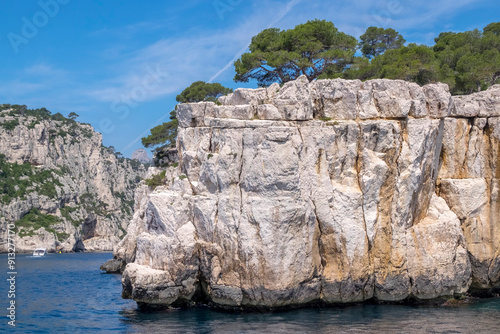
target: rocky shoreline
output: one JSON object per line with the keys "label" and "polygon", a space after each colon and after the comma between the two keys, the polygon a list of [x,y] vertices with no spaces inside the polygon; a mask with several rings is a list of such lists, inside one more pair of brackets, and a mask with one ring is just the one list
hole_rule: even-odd
{"label": "rocky shoreline", "polygon": [[266,89],[240,89],[220,100],[221,106],[209,102],[179,105],[178,167],[169,169],[166,184],[153,190],[144,186],[136,192],[136,210],[125,237],[114,252],[115,259],[127,264],[123,272],[123,297],[135,300],[140,306],[159,307],[195,303],[198,298],[223,309],[280,309],[312,304],[336,305],[371,301],[397,303],[415,300],[425,302],[464,296],[469,292],[486,293],[500,287],[500,85],[469,96],[451,96],[445,84],[418,85],[398,80],[319,80],[309,83],[304,76],[281,87],[273,85]]}

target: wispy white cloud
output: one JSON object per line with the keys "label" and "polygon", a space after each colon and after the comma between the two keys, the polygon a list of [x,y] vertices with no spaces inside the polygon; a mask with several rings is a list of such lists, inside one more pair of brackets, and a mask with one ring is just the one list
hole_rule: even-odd
{"label": "wispy white cloud", "polygon": [[[398,30],[409,30],[438,21],[444,15],[449,15],[471,4],[474,0],[437,0],[433,2],[414,2],[389,0],[377,2],[369,0],[355,0],[351,2],[311,1],[292,0],[290,1],[256,1],[253,6],[253,10],[235,26],[217,29],[195,29],[185,32],[183,36],[175,36],[164,38],[131,52],[125,45],[116,44],[105,50],[101,55],[104,59],[114,59],[108,70],[107,79],[92,82],[85,88],[78,91],[80,95],[86,96],[97,101],[112,103],[118,99],[132,99],[135,92],[141,102],[155,99],[171,94],[177,93],[192,82],[198,80],[212,81],[218,79],[224,73],[226,78],[233,63],[247,48],[252,37],[263,29],[273,26],[285,29],[315,18],[332,20],[340,30],[355,36],[359,37],[369,25],[392,27]],[[123,33],[160,28],[163,22],[137,22],[112,32],[108,30],[104,33]],[[151,81],[151,69],[161,76],[157,85],[144,85],[144,81]],[[54,70],[40,65],[26,70],[41,73]],[[433,38],[429,32],[425,32],[422,38],[427,40]],[[231,15],[242,15],[235,10]],[[38,88],[33,85],[32,90]]]}
{"label": "wispy white cloud", "polygon": [[26,97],[27,94],[31,95],[33,94],[51,90],[54,86],[65,85],[71,80],[71,73],[63,69],[57,68],[46,63],[37,63],[23,69],[19,70],[16,74],[14,79],[0,82],[0,88],[1,94],[8,98],[14,99],[20,97]]}
{"label": "wispy white cloud", "polygon": [[[270,28],[273,27],[281,20],[292,10],[294,6],[301,2],[301,0],[292,0],[287,3],[285,7],[271,22],[266,28]],[[245,46],[237,52],[230,61],[212,76],[208,81],[212,82],[224,72],[229,69],[234,62],[242,55],[249,46]]]}
{"label": "wispy white cloud", "polygon": [[59,78],[68,76],[70,72],[53,66],[45,63],[38,63],[23,69],[22,73],[28,76],[48,76],[52,78],[57,77]]}
{"label": "wispy white cloud", "polygon": [[129,39],[137,36],[134,35],[148,33],[153,31],[158,30],[167,26],[167,22],[161,21],[143,21],[127,25],[117,28],[104,28],[89,32],[89,36],[109,36],[114,38],[118,37],[120,38]]}
{"label": "wispy white cloud", "polygon": [[162,83],[152,89],[147,89],[147,96],[140,100],[151,100],[168,94],[177,93],[192,82],[198,80],[210,81],[216,78],[222,73],[231,67],[232,63],[246,50],[252,37],[263,29],[276,24],[302,0],[293,0],[284,5],[277,2],[266,5],[231,29],[206,31],[193,30],[187,35],[162,39],[154,43],[129,54],[128,58],[121,63],[116,70],[117,74],[87,91],[89,95],[100,100],[111,102],[130,94],[139,87],[151,76],[150,69],[161,71]]}
{"label": "wispy white cloud", "polygon": [[475,0],[457,0],[453,1],[445,0],[437,0],[430,2],[408,2],[402,3],[401,11],[401,15],[394,15],[388,23],[394,23],[399,29],[410,29],[421,28],[424,24],[427,26],[434,24],[440,20],[448,19],[458,12],[462,10],[466,7],[476,2]]}
{"label": "wispy white cloud", "polygon": [[301,5],[282,21],[282,25],[290,27],[314,18],[325,19],[333,22],[342,31],[358,38],[369,26],[390,27],[400,31],[421,31],[424,35],[436,25],[448,20],[452,20],[455,14],[478,2],[474,0],[460,0],[452,1],[448,0],[422,1],[390,0],[377,1],[367,0],[354,0],[349,2],[333,1],[310,1]]}

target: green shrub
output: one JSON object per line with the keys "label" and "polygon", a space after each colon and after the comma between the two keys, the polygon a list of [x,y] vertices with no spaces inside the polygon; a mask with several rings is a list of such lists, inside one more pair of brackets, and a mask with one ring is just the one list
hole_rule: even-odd
{"label": "green shrub", "polygon": [[57,121],[64,121],[68,119],[62,115],[63,114],[57,113],[51,116],[51,118],[52,120]]}
{"label": "green shrub", "polygon": [[0,194],[4,194],[0,198],[2,202],[8,204],[14,198],[23,197],[26,195],[28,187],[32,186],[31,178],[34,172],[33,168],[29,163],[21,164],[8,162],[3,154],[0,154]]}
{"label": "green shrub", "polygon": [[12,130],[17,126],[19,125],[19,121],[17,119],[13,119],[15,120],[7,121],[5,122],[0,124],[2,126],[7,130]]}
{"label": "green shrub", "polygon": [[11,105],[9,104],[0,104],[0,111],[2,111],[7,110],[11,108]]}
{"label": "green shrub", "polygon": [[84,137],[89,138],[89,139],[93,137],[93,131],[89,129],[85,128],[81,128],[81,133],[82,133]]}
{"label": "green shrub", "polygon": [[28,129],[34,129],[37,124],[39,124],[39,121],[32,120],[28,126],[27,125]]}
{"label": "green shrub", "polygon": [[26,229],[33,228],[33,231],[36,231],[43,227],[47,232],[55,233],[55,229],[51,226],[61,223],[61,219],[58,217],[52,215],[41,213],[37,208],[33,208],[19,220],[15,224],[18,229],[22,227],[22,228]]}
{"label": "green shrub", "polygon": [[46,197],[52,198],[56,198],[57,196],[58,195],[55,187],[54,184],[47,182],[46,182],[41,185],[42,186],[37,187],[37,192],[41,195],[48,196]]}
{"label": "green shrub", "polygon": [[63,241],[69,238],[70,236],[70,234],[63,232],[56,232],[56,234],[58,241]]}
{"label": "green shrub", "polygon": [[166,171],[162,171],[161,173],[153,175],[152,178],[148,179],[145,179],[146,184],[153,189],[154,189],[158,186],[165,184],[165,179]]}
{"label": "green shrub", "polygon": [[71,222],[75,227],[78,226],[78,222],[74,220],[71,216],[71,212],[72,213],[78,210],[78,208],[74,207],[65,206],[65,207],[60,208],[61,215],[67,220],[65,221]]}
{"label": "green shrub", "polygon": [[126,159],[130,164],[133,170],[136,171],[140,169],[140,168],[143,164],[139,161],[135,159],[130,159],[126,158]]}

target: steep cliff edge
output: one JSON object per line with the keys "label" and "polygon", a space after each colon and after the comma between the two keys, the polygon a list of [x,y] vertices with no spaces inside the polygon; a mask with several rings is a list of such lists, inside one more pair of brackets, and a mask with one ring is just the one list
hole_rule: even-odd
{"label": "steep cliff edge", "polygon": [[320,80],[309,83],[304,76],[295,81],[254,90],[241,88],[220,100],[221,106],[209,102],[179,105],[177,113],[180,124],[178,138],[179,167],[171,183],[144,196],[127,236],[114,255],[128,263],[123,274],[123,297],[134,299],[141,305],[166,306],[202,297],[223,307],[285,307],[313,302],[336,303],[356,302],[374,298],[384,301],[396,301],[408,298],[427,299],[464,293],[472,288],[485,291],[500,285],[500,231],[498,194],[500,134],[500,85],[482,93],[452,99],[445,84],[433,84],[422,87],[405,81],[377,80],[366,81]]}
{"label": "steep cliff edge", "polygon": [[[7,224],[16,224],[16,251],[32,251],[37,247],[44,247],[51,251],[59,250],[64,251],[80,250],[97,251],[111,251],[123,237],[133,212],[134,189],[146,173],[145,167],[140,162],[117,157],[112,149],[102,146],[102,138],[90,125],[80,123],[57,114],[53,115],[45,109],[30,110],[23,106],[0,105],[0,157],[1,171],[0,180],[2,191],[0,198],[0,235],[7,233]],[[0,245],[0,251],[6,251],[6,236]]]}

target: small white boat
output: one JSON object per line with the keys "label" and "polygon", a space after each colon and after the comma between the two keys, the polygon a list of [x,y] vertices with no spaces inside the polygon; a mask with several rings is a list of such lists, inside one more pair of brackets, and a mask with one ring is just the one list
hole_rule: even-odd
{"label": "small white boat", "polygon": [[38,248],[34,250],[33,255],[35,257],[41,257],[45,256],[46,252],[46,249],[44,248]]}

